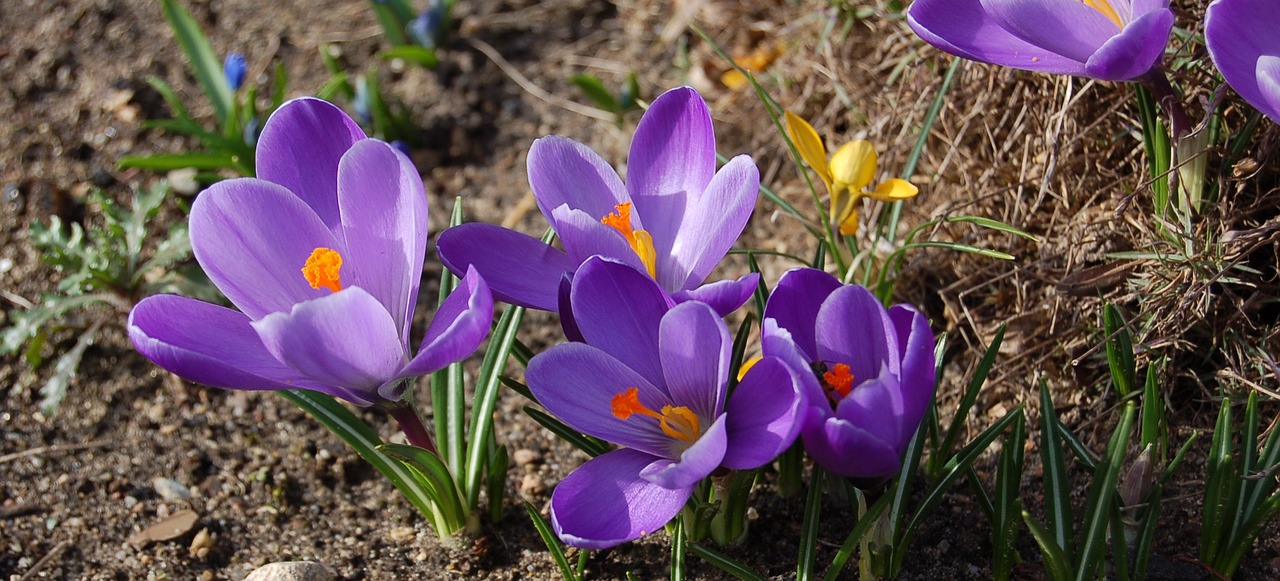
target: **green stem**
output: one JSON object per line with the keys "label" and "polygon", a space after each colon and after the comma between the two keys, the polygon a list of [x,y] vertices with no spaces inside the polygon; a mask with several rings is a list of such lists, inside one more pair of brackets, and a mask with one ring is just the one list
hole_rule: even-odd
{"label": "green stem", "polygon": [[1189,134],[1191,128],[1180,98],[1162,69],[1158,67],[1135,80],[1148,89],[1157,102],[1169,117],[1172,131],[1175,141]]}

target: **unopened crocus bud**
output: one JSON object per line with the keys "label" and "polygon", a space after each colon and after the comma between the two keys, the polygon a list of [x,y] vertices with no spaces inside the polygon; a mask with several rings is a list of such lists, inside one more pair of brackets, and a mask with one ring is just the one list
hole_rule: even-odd
{"label": "unopened crocus bud", "polygon": [[243,84],[247,71],[247,62],[244,56],[240,53],[232,52],[226,58],[224,62],[224,75],[232,91],[237,91]]}
{"label": "unopened crocus bud", "polygon": [[437,45],[441,33],[440,29],[445,15],[445,7],[444,2],[437,0],[431,1],[428,7],[407,25],[407,32],[414,42],[425,48],[434,49]]}

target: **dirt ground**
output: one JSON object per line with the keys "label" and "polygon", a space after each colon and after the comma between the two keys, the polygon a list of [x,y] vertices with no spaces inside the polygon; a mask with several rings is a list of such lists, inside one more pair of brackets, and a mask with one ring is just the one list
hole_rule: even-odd
{"label": "dirt ground", "polygon": [[[105,325],[56,417],[38,413],[39,389],[52,370],[31,371],[17,356],[0,358],[0,567],[7,579],[238,579],[265,562],[318,559],[346,579],[545,579],[559,576],[523,510],[525,500],[544,510],[555,483],[586,458],[524,416],[519,394],[503,393],[497,418],[499,441],[523,460],[509,469],[506,519],[486,523],[482,536],[443,545],[393,488],[334,436],[275,394],[220,391],[178,381],[133,352],[122,330],[123,314],[104,311],[78,314],[46,347],[46,355],[74,344],[78,330],[100,320]],[[430,191],[433,234],[443,228],[454,197],[462,196],[468,219],[500,223],[537,234],[546,229],[525,181],[524,156],[533,138],[552,132],[579,139],[621,166],[637,114],[621,126],[574,112],[568,103],[588,104],[567,78],[587,71],[616,86],[635,71],[645,99],[680,83],[698,87],[712,106],[721,153],[754,155],[765,184],[802,209],[812,204],[756,96],[718,83],[725,64],[685,25],[695,23],[735,56],[780,42],[787,51],[760,79],[782,105],[807,117],[832,142],[859,136],[876,143],[884,173],[899,172],[950,59],[923,45],[880,2],[860,21],[821,2],[705,0],[502,0],[458,3],[456,26],[437,70],[395,69],[379,58],[381,35],[365,0],[192,0],[186,3],[220,52],[242,51],[250,63],[250,82],[263,82],[276,61],[288,70],[291,97],[314,92],[326,79],[319,46],[334,45],[352,71],[382,70],[383,86],[407,105],[426,143],[412,153]],[[1098,312],[1104,298],[1153,316],[1139,336],[1142,350],[1176,354],[1165,388],[1176,440],[1211,427],[1219,389],[1238,394],[1253,384],[1276,390],[1277,377],[1232,354],[1215,331],[1234,326],[1276,357],[1276,246],[1261,245],[1245,258],[1265,273],[1242,300],[1222,306],[1162,300],[1134,281],[1164,280],[1158,272],[1070,293],[1061,291],[1068,274],[1107,263],[1107,253],[1132,249],[1145,233],[1149,208],[1128,198],[1145,176],[1127,87],[966,66],[956,81],[914,176],[923,194],[906,209],[905,225],[961,212],[995,218],[1039,235],[1038,243],[954,225],[929,230],[930,237],[992,247],[1019,257],[1010,263],[932,250],[911,254],[897,291],[901,299],[919,304],[950,340],[939,400],[946,415],[1000,324],[1010,325],[1000,363],[975,408],[972,433],[1026,401],[1035,419],[1034,386],[1044,377],[1069,425],[1100,450],[1115,417],[1099,351]],[[20,304],[56,287],[58,276],[26,242],[28,226],[55,215],[92,226],[102,219],[85,194],[99,186],[119,199],[163,176],[116,169],[123,155],[179,151],[191,144],[140,124],[170,114],[146,80],[154,74],[179,89],[197,115],[210,115],[153,0],[0,1],[0,286],[5,323]],[[982,579],[990,577],[990,528],[964,483],[947,497],[916,539],[903,579]],[[754,497],[755,516],[745,544],[724,551],[771,578],[793,577],[803,497],[779,498],[768,477]],[[1195,562],[1206,437],[1168,490],[1156,546],[1163,579],[1204,578]],[[1270,125],[1257,145],[1262,168],[1252,181],[1223,181],[1234,193],[1204,228],[1252,232],[1280,215],[1274,184],[1276,129]],[[667,537],[660,535],[589,556],[588,579],[667,576]],[[802,229],[762,199],[741,246],[812,255]],[[1280,527],[1265,530],[1238,578],[1273,579],[1280,575]],[[137,532],[185,508],[199,514],[191,531],[174,540],[138,546],[128,541]],[[826,503],[817,562],[829,562],[854,520],[849,508]],[[559,340],[554,316],[530,314],[522,339],[537,349]],[[1023,533],[1018,578],[1040,579],[1039,553]],[[1039,469],[1029,448],[1023,500],[1038,512]],[[693,579],[728,578],[710,565],[689,557]],[[795,264],[766,258],[760,263],[769,282]],[[189,489],[189,500],[165,500],[163,478]],[[440,266],[429,258],[423,294],[431,297]],[[395,426],[378,413],[362,416],[389,438]],[[746,272],[745,260],[730,256],[721,269],[727,277]],[[1217,282],[1205,293],[1235,296],[1236,288]],[[1194,291],[1205,275],[1170,279]],[[994,454],[978,466],[989,489]],[[1190,354],[1209,346],[1226,355],[1197,359]]]}

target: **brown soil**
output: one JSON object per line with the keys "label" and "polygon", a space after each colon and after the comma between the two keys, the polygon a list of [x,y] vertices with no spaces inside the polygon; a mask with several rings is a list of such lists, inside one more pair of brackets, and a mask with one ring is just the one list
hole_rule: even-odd
{"label": "brown soil", "polygon": [[[482,536],[443,545],[394,489],[335,437],[277,395],[209,390],[168,376],[133,352],[121,329],[122,312],[79,313],[46,346],[45,356],[67,349],[92,321],[106,323],[58,415],[46,418],[36,410],[50,365],[33,372],[17,357],[0,358],[0,572],[28,579],[240,579],[259,564],[317,558],[347,579],[552,578],[559,575],[520,506],[526,501],[544,510],[553,486],[585,458],[526,418],[520,395],[504,393],[496,420],[500,445],[533,453],[529,463],[510,467],[504,521],[486,524]],[[1139,337],[1143,349],[1174,346],[1177,357],[1166,387],[1177,441],[1212,424],[1214,383],[1230,394],[1249,389],[1249,381],[1274,390],[1278,379],[1228,355],[1199,362],[1187,354],[1217,343],[1214,330],[1237,324],[1275,353],[1275,315],[1243,300],[1196,311],[1182,326],[1165,324],[1184,304],[1147,301],[1132,283],[1062,295],[1055,286],[1064,276],[1148,237],[1145,209],[1122,208],[1144,171],[1126,88],[969,65],[954,86],[917,172],[923,191],[903,222],[914,227],[931,216],[964,213],[993,217],[1042,236],[1039,244],[962,227],[937,228],[931,236],[991,247],[1019,256],[1012,264],[932,250],[911,255],[898,288],[900,299],[920,304],[951,341],[939,399],[950,410],[999,324],[1010,324],[1000,366],[977,404],[972,433],[1033,397],[1036,377],[1047,377],[1064,417],[1098,450],[1115,418],[1097,347],[1099,296],[1151,314],[1158,323]],[[469,219],[496,222],[538,234],[547,226],[530,201],[523,156],[534,137],[555,132],[587,143],[621,165],[637,115],[621,127],[568,110],[566,102],[586,102],[567,78],[588,71],[616,86],[634,70],[647,99],[676,84],[694,84],[712,104],[722,153],[755,155],[766,184],[803,209],[812,205],[758,99],[717,83],[724,65],[676,14],[691,1],[508,0],[458,3],[458,22],[438,70],[394,70],[377,57],[382,37],[363,0],[194,0],[187,3],[221,54],[235,49],[249,57],[251,82],[282,61],[294,96],[314,91],[327,77],[317,53],[322,43],[340,47],[343,61],[355,71],[382,70],[383,86],[408,106],[426,144],[413,153],[431,194],[432,227],[438,233],[456,196],[462,196]],[[149,0],[0,1],[0,44],[0,182],[0,286],[5,316],[56,286],[59,277],[26,242],[28,225],[55,215],[92,226],[102,219],[85,195],[94,185],[121,199],[158,176],[115,169],[122,155],[180,151],[191,144],[140,125],[170,114],[145,79],[153,74],[172,84],[194,105],[199,94],[156,3]],[[734,55],[782,41],[789,50],[761,79],[774,97],[838,141],[859,135],[876,143],[885,173],[899,172],[949,61],[918,42],[880,6],[866,21],[852,21],[824,5],[707,0],[692,19]],[[990,577],[990,526],[963,485],[947,497],[916,539],[904,579],[981,579]],[[793,577],[803,497],[779,498],[768,478],[752,499],[757,516],[745,545],[723,549],[765,576]],[[1169,489],[1156,549],[1163,564],[1195,560],[1206,437]],[[588,579],[666,577],[667,537],[661,534],[588,558]],[[1259,153],[1265,169],[1208,223],[1211,234],[1256,228],[1277,214],[1272,158]],[[742,246],[811,255],[813,246],[797,225],[762,199]],[[1274,524],[1261,537],[1239,578],[1270,579],[1280,575],[1280,533]],[[175,540],[134,547],[131,535],[187,507],[200,515],[191,531]],[[826,503],[817,562],[828,562],[855,519],[848,508]],[[523,339],[537,350],[559,339],[554,316],[532,314]],[[1039,554],[1024,532],[1018,577],[1040,578]],[[152,482],[168,478],[191,489],[190,501],[165,501]],[[1038,467],[1031,452],[1022,496],[1038,512]],[[692,578],[727,578],[723,573],[690,556]],[[1275,266],[1275,246],[1265,246],[1248,263],[1264,270]],[[384,416],[368,411],[361,415],[390,439],[396,429]],[[765,258],[761,265],[769,282],[794,264]],[[1275,269],[1263,283],[1260,303],[1274,310]],[[728,276],[745,272],[745,261],[733,256],[722,269]],[[202,529],[213,539],[202,553],[191,546]],[[988,487],[994,470],[992,455],[978,467]],[[429,260],[426,279],[437,279],[440,266]]]}

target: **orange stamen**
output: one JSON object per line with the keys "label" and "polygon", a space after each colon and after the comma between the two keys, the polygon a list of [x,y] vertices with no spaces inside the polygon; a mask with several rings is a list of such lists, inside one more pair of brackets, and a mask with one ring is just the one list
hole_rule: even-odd
{"label": "orange stamen", "polygon": [[329,248],[319,247],[314,249],[301,270],[306,280],[312,288],[317,289],[322,287],[327,288],[333,292],[338,292],[343,288],[340,279],[340,270],[343,261],[339,253]]}
{"label": "orange stamen", "polygon": [[672,438],[692,443],[700,437],[700,420],[694,412],[685,406],[664,406],[660,414],[642,403],[638,399],[638,388],[632,387],[613,396],[611,400],[611,411],[616,418],[625,421],[637,414],[653,418],[659,421],[659,426],[666,435]]}
{"label": "orange stamen", "polygon": [[841,398],[848,396],[852,388],[854,377],[848,364],[835,364],[832,369],[824,373],[822,378],[827,386],[833,391],[839,394]]}
{"label": "orange stamen", "polygon": [[615,229],[624,236],[628,243],[643,263],[651,277],[656,278],[656,253],[651,236],[644,230],[634,230],[631,221],[631,203],[627,202],[615,205],[615,212],[601,218],[602,223]]}

